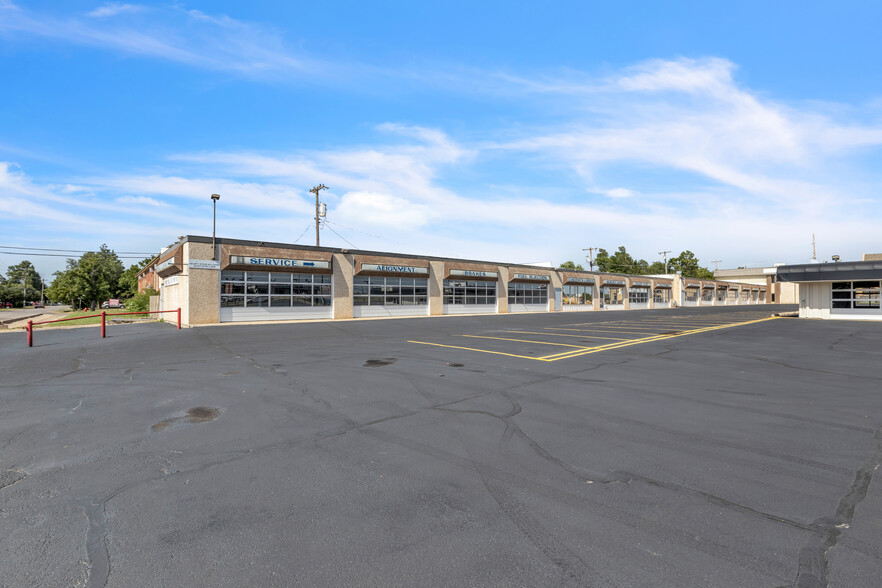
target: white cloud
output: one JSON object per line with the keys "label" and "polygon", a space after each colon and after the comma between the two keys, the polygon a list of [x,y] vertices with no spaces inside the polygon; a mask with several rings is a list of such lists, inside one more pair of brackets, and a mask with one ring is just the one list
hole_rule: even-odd
{"label": "white cloud", "polygon": [[144,205],[154,207],[168,207],[169,205],[165,202],[144,196],[123,196],[115,199],[117,203],[123,204]]}
{"label": "white cloud", "polygon": [[[647,61],[611,76],[593,77],[579,73],[556,80],[509,79],[508,88],[539,111],[554,103],[554,117],[536,116],[529,124],[485,131],[460,141],[441,128],[388,122],[377,126],[377,140],[366,144],[276,153],[245,151],[187,153],[170,156],[163,175],[126,170],[100,176],[64,178],[71,187],[38,184],[9,163],[0,170],[0,186],[15,184],[8,197],[49,209],[44,214],[68,214],[75,225],[92,213],[109,216],[118,203],[135,204],[112,230],[141,234],[144,219],[156,220],[155,234],[207,233],[210,228],[210,193],[220,193],[218,232],[231,237],[292,241],[310,225],[314,203],[307,189],[321,180],[332,188],[321,196],[329,205],[328,225],[362,248],[510,261],[551,258],[560,261],[577,257],[583,247],[626,245],[635,256],[654,260],[656,251],[692,249],[704,260],[718,258],[735,267],[745,260],[803,261],[813,231],[824,244],[847,243],[850,250],[831,251],[848,257],[878,248],[879,198],[874,192],[875,171],[853,157],[882,144],[882,126],[838,115],[835,108],[815,109],[807,104],[777,102],[737,83],[735,64],[716,58]],[[239,30],[232,19],[193,13],[188,17],[222,29]],[[348,246],[331,232],[323,233],[323,244]],[[850,169],[864,174],[863,184],[851,179]],[[95,195],[80,205],[77,194]]]}
{"label": "white cloud", "polygon": [[[25,10],[7,1],[0,4],[0,32],[39,37],[80,45],[93,46],[215,70],[235,72],[242,75],[256,77],[275,76],[279,79],[295,74],[309,73],[313,77],[324,78],[337,71],[332,64],[318,62],[296,54],[287,48],[279,34],[272,29],[238,21],[226,16],[211,16],[196,10],[186,11],[174,6],[148,11],[136,4],[108,3],[90,12],[87,19],[75,16],[60,18]],[[139,14],[138,26],[132,26],[107,18],[123,14]]]}
{"label": "white cloud", "polygon": [[592,192],[598,193],[614,199],[621,198],[629,198],[634,196],[637,194],[632,190],[628,189],[619,187],[620,188],[604,189],[599,189],[589,190]]}
{"label": "white cloud", "polygon": [[145,6],[114,2],[109,2],[89,12],[87,16],[95,18],[106,18],[116,16],[120,14],[131,14],[140,12],[144,10]]}

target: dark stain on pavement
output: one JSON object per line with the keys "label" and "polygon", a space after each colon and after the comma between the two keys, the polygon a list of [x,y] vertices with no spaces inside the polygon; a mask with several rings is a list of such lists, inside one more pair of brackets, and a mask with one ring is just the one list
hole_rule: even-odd
{"label": "dark stain on pavement", "polygon": [[160,432],[165,430],[174,425],[182,423],[200,423],[212,421],[218,417],[220,412],[217,408],[209,407],[196,407],[186,410],[184,414],[168,418],[158,422],[151,427],[152,432]]}
{"label": "dark stain on pavement", "polygon": [[464,367],[464,364],[460,363],[452,362],[446,362],[446,365],[450,367]]}
{"label": "dark stain on pavement", "polygon": [[368,359],[363,365],[363,367],[377,367],[384,366],[392,364],[396,362],[396,358],[383,358],[381,359]]}

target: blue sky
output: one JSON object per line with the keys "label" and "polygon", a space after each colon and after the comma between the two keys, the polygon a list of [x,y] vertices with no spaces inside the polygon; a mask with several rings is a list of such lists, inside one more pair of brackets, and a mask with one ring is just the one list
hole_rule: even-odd
{"label": "blue sky", "polygon": [[[0,245],[85,250],[106,243],[117,251],[154,252],[185,234],[211,234],[211,193],[219,192],[218,236],[313,244],[311,186],[324,182],[329,223],[322,233],[322,245],[517,262],[583,260],[582,248],[626,246],[633,255],[654,261],[659,251],[692,249],[706,266],[716,258],[726,267],[805,262],[811,257],[811,234],[817,234],[819,259],[882,251],[882,199],[879,195],[882,134],[882,45],[875,39],[882,9],[878,2],[742,2],[729,4],[706,2],[400,2],[354,3],[227,2],[113,3],[0,0]],[[30,256],[45,277],[63,266],[63,258]],[[23,256],[3,253],[0,270]]]}

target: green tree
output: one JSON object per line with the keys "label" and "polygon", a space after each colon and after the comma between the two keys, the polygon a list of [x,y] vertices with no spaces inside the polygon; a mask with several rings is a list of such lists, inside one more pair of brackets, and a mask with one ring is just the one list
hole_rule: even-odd
{"label": "green tree", "polygon": [[120,290],[120,279],[124,271],[124,266],[115,253],[104,244],[97,252],[86,252],[79,260],[67,259],[67,269],[63,272],[56,272],[54,281],[50,288],[52,299],[58,301],[82,301],[89,305],[93,311],[103,301],[118,295]]}
{"label": "green tree", "polygon": [[132,265],[123,272],[119,280],[119,297],[127,299],[133,297],[138,293],[138,289],[137,274],[154,258],[146,258]]}
{"label": "green tree", "polygon": [[577,270],[585,270],[581,264],[576,264],[572,261],[567,261],[562,263],[559,267],[560,269]]}
{"label": "green tree", "polygon": [[4,296],[7,300],[17,302],[33,301],[40,300],[42,279],[40,275],[30,261],[25,260],[18,264],[9,266],[6,273],[6,279],[4,285]]}
{"label": "green tree", "polygon": [[597,254],[595,258],[595,263],[597,267],[599,272],[609,272],[610,258],[609,254],[604,248],[599,248]]}
{"label": "green tree", "polygon": [[672,271],[680,271],[684,277],[704,279],[713,279],[713,272],[699,265],[699,260],[691,250],[686,250],[676,257],[669,259],[669,266]]}
{"label": "green tree", "polygon": [[665,266],[664,262],[656,261],[649,265],[646,273],[652,275],[661,274],[665,274]]}
{"label": "green tree", "polygon": [[53,274],[54,278],[51,284],[46,290],[46,296],[50,301],[58,303],[69,303],[73,308],[77,297],[75,292],[74,273],[77,267],[77,260],[68,258],[65,271],[57,271]]}

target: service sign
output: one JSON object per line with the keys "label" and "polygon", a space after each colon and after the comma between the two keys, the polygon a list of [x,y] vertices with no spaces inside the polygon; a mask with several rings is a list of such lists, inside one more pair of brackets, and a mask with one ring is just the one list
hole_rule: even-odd
{"label": "service sign", "polygon": [[568,278],[566,282],[569,284],[570,283],[589,284],[594,284],[594,279],[590,278]]}
{"label": "service sign", "polygon": [[672,286],[670,283],[660,283],[655,285],[656,288],[665,288],[669,289],[673,287]]}
{"label": "service sign", "polygon": [[550,277],[546,275],[516,273],[515,273],[512,276],[512,280],[529,280],[546,281],[550,281]]}
{"label": "service sign", "polygon": [[170,267],[174,265],[175,261],[173,256],[165,261],[160,263],[155,266],[155,271],[161,271]]}
{"label": "service sign", "polygon": [[413,274],[428,274],[428,267],[401,266],[397,265],[375,264],[362,264],[361,268],[362,271],[383,272]]}
{"label": "service sign", "polygon": [[651,284],[648,282],[632,282],[632,286],[647,287],[649,287]]}
{"label": "service sign", "polygon": [[603,283],[605,285],[625,285],[625,282],[622,280],[604,280]]}
{"label": "service sign", "polygon": [[249,257],[250,256],[230,256],[230,263],[234,265],[244,265],[265,267],[266,269],[289,267],[298,267],[314,269],[328,269],[330,266],[330,262],[326,261],[304,260],[281,258]]}
{"label": "service sign", "polygon": [[197,269],[216,270],[220,270],[220,262],[216,260],[206,260],[190,259],[188,263],[190,269]]}
{"label": "service sign", "polygon": [[167,278],[163,281],[163,285],[166,287],[176,285],[178,284],[180,279],[179,276],[173,276],[168,278]]}
{"label": "service sign", "polygon": [[487,278],[498,278],[498,272],[486,271],[462,270],[450,269],[450,276],[476,277]]}

